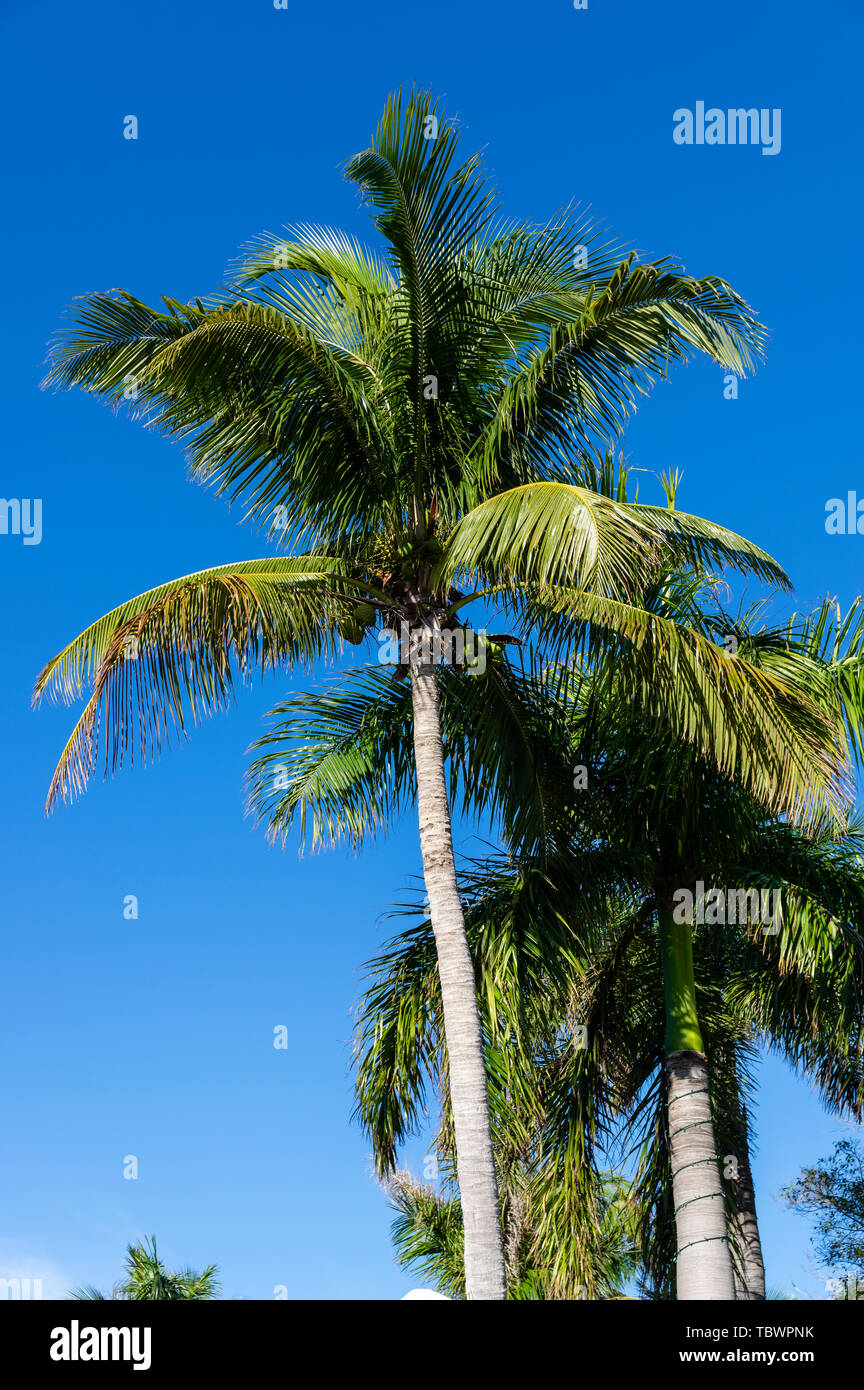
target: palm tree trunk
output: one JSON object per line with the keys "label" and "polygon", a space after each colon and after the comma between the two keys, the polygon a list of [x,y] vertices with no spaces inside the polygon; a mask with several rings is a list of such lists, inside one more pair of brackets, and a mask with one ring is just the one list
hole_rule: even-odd
{"label": "palm tree trunk", "polygon": [[709,1074],[696,1008],[690,923],[675,923],[670,904],[662,904],[659,917],[666,1010],[666,1056],[667,1108],[678,1250],[676,1272],[678,1300],[735,1301],[734,1271],[727,1229],[726,1207],[718,1164],[709,1085]]}
{"label": "palm tree trunk", "polygon": [[738,1166],[738,1178],[735,1184],[735,1209],[736,1241],[738,1261],[735,1271],[736,1301],[764,1301],[766,1296],[765,1287],[765,1274],[755,1202],[755,1192],[749,1158],[749,1149],[746,1136],[746,1121],[742,1115],[741,1133],[736,1142],[736,1155]]}
{"label": "palm tree trunk", "polygon": [[450,1093],[457,1158],[457,1170],[464,1227],[466,1294],[468,1300],[502,1300],[506,1298],[506,1272],[491,1133],[487,1084],[474,974],[457,886],[450,817],[445,780],[436,673],[433,665],[418,663],[410,665],[421,850],[432,927],[436,943],[449,1067]]}

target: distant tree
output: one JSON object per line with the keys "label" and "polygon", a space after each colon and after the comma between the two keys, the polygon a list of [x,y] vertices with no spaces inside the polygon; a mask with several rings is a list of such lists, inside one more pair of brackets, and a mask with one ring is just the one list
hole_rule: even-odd
{"label": "distant tree", "polygon": [[[569,1234],[561,1228],[568,1214],[556,1196],[556,1174],[542,1171],[524,1153],[513,1162],[498,1150],[499,1194],[508,1276],[508,1299],[512,1301],[541,1301],[571,1297],[616,1300],[626,1297],[624,1289],[638,1267],[635,1211],[627,1200],[630,1185],[624,1178],[612,1173],[593,1174],[596,1224],[590,1247],[592,1285],[563,1293],[553,1274],[553,1264]],[[455,1165],[445,1162],[445,1188],[441,1192],[416,1180],[408,1170],[395,1170],[385,1183],[395,1214],[391,1235],[399,1265],[422,1274],[444,1297],[465,1299],[462,1211],[455,1193]]]}
{"label": "distant tree", "polygon": [[201,1274],[188,1268],[178,1271],[168,1271],[157,1255],[155,1236],[140,1243],[127,1246],[126,1271],[125,1277],[108,1296],[92,1285],[74,1289],[69,1296],[74,1300],[89,1301],[112,1299],[117,1300],[159,1300],[178,1301],[215,1299],[221,1286],[217,1280],[218,1266],[212,1263]]}
{"label": "distant tree", "polygon": [[864,1298],[864,1152],[851,1138],[837,1141],[830,1157],[817,1163],[814,1167],[803,1169],[798,1179],[783,1190],[782,1195],[790,1208],[817,1220],[813,1243],[820,1260],[829,1267],[842,1269],[847,1274],[846,1287],[846,1297]]}

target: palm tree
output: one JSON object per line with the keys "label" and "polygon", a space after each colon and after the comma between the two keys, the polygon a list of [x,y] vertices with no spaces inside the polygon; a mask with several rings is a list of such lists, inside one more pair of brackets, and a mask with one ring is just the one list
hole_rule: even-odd
{"label": "palm tree", "polygon": [[168,1271],[157,1255],[155,1235],[140,1243],[130,1243],[127,1249],[125,1276],[107,1296],[91,1285],[71,1291],[70,1297],[75,1300],[103,1300],[107,1297],[117,1300],[160,1300],[179,1301],[215,1299],[221,1286],[217,1279],[218,1266],[212,1263],[200,1273],[187,1268],[179,1271]]}
{"label": "palm tree", "polygon": [[147,423],[186,446],[193,473],[296,553],[211,568],[161,585],[117,607],[84,630],[43,671],[36,686],[74,699],[91,680],[93,691],[59,761],[48,804],[79,792],[101,761],[106,772],[151,755],[201,717],[230,704],[236,679],[331,657],[380,624],[412,634],[404,669],[411,690],[413,760],[423,860],[444,988],[470,1298],[504,1297],[505,1278],[480,1035],[455,874],[442,760],[436,671],[419,639],[459,630],[469,598],[451,581],[470,569],[475,548],[496,584],[513,560],[496,541],[502,517],[479,506],[500,491],[513,492],[504,530],[515,518],[544,526],[548,547],[563,547],[558,616],[619,632],[673,683],[685,672],[684,717],[694,737],[706,703],[712,723],[708,737],[723,763],[724,720],[740,730],[736,759],[770,797],[787,802],[803,793],[805,769],[816,768],[817,795],[832,795],[833,759],[824,752],[829,731],[808,715],[794,736],[782,690],[724,665],[712,646],[647,628],[627,598],[637,572],[663,551],[682,563],[724,563],[782,583],[782,571],[759,549],[706,522],[598,498],[571,478],[571,455],[600,437],[616,434],[638,396],[674,362],[700,350],[740,374],[761,350],[762,330],[743,301],[714,276],[696,281],[665,261],[642,266],[601,243],[585,222],[566,214],[542,229],[500,222],[476,157],[456,165],[457,134],[427,94],[390,100],[371,146],[347,166],[371,208],[384,251],[371,251],[341,232],[308,226],[265,240],[246,257],[228,289],[208,300],[151,307],[125,292],[85,297],[53,350],[50,384],[80,387],[117,406],[128,400]]}
{"label": "palm tree", "polygon": [[[399,1264],[404,1268],[417,1270],[440,1292],[451,1298],[464,1298],[465,1280],[461,1208],[457,1198],[418,1181],[406,1170],[396,1170],[384,1184],[396,1213],[391,1232]],[[551,1180],[529,1164],[510,1169],[499,1183],[508,1271],[508,1299],[515,1301],[544,1301],[556,1298],[555,1286],[550,1276],[554,1237],[547,1217]],[[635,1214],[628,1200],[628,1183],[617,1175],[605,1174],[600,1177],[595,1205],[597,1224],[592,1233],[592,1287],[595,1296],[609,1301],[625,1297],[624,1288],[638,1266]],[[577,1296],[588,1297],[588,1286],[577,1287]]]}
{"label": "palm tree", "polygon": [[[602,1139],[608,1152],[625,1145],[642,1156],[633,1191],[648,1297],[675,1297],[678,1237],[663,1068],[666,1007],[656,928],[656,907],[649,898],[636,913],[624,902],[598,918],[597,882],[586,910],[565,867],[508,857],[485,862],[462,876],[461,885],[484,1025],[498,1153],[529,1144],[538,1171],[547,1175],[546,1221],[539,1225],[530,1255],[547,1273],[544,1297],[573,1296],[583,1283],[597,1295],[596,1271],[590,1269],[590,1240],[598,1225],[591,1189],[595,1142]],[[864,907],[859,858],[864,845],[864,823],[852,823],[843,836],[821,839],[775,824],[734,866],[742,884],[784,879],[785,926],[777,938],[725,924],[700,926],[693,939],[698,1015],[711,1084],[716,1153],[726,1156],[722,1191],[738,1300],[766,1297],[749,1159],[752,1144],[751,1069],[756,1039],[764,1039],[813,1079],[829,1107],[859,1116],[864,1110],[861,1045],[864,1034]],[[437,1146],[446,1159],[453,1141],[447,1116],[447,1072],[441,1052],[440,1007],[428,921],[405,931],[372,964],[372,981],[362,1001],[358,1042],[358,1111],[382,1169],[393,1163],[399,1146],[427,1108],[426,1086],[436,1084],[445,1115]],[[814,970],[812,943],[838,909],[858,924],[846,924]],[[610,879],[622,870],[610,845]]]}
{"label": "palm tree", "polygon": [[[813,971],[822,975],[821,1011],[836,1019],[840,982],[855,1005],[841,1008],[844,1027],[858,1036],[861,998],[857,950],[861,940],[841,914],[853,912],[860,929],[860,842],[847,824],[839,834],[835,824],[816,825],[802,846],[794,827],[770,825],[771,838],[759,803],[737,791],[692,753],[652,736],[646,741],[633,711],[607,701],[605,677],[590,673],[600,704],[566,749],[559,774],[565,787],[572,763],[582,756],[592,764],[592,795],[579,803],[592,811],[575,842],[583,862],[586,844],[607,845],[611,858],[609,889],[618,877],[632,893],[649,893],[632,918],[644,928],[644,911],[653,907],[661,945],[665,1007],[665,1102],[677,1221],[677,1283],[680,1297],[746,1297],[764,1297],[764,1281],[750,1172],[746,1114],[733,1076],[741,1059],[731,1055],[724,1079],[735,1115],[726,1128],[736,1156],[736,1222],[739,1268],[729,1259],[722,1183],[715,1155],[721,1152],[712,1122],[709,1063],[694,989],[692,923],[673,912],[674,888],[712,871],[715,882],[756,884],[781,890],[790,932],[782,936],[782,970],[773,976],[772,1000],[804,985],[815,1007]],[[839,711],[855,753],[861,753],[863,619],[857,603],[846,619],[826,604],[800,629],[779,634],[763,630],[745,646],[746,624],[739,624],[740,650],[760,669],[781,668]],[[803,1019],[799,999],[796,1009],[785,1008],[785,1047],[824,1079],[827,1102],[861,1107],[861,1066],[847,1044],[821,1046],[812,1041],[812,1007]],[[685,598],[693,621],[699,621],[692,580],[675,590],[667,578],[647,599],[665,604]],[[819,864],[819,880],[802,886],[801,875],[813,861]],[[562,714],[550,716],[547,708],[540,722],[561,729]],[[825,863],[819,858],[827,843],[830,853]],[[692,1255],[703,1244],[717,1248]]]}

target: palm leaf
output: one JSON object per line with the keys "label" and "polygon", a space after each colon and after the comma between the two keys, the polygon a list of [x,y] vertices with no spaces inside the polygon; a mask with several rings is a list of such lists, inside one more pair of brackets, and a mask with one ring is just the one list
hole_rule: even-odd
{"label": "palm leaf", "polygon": [[343,565],[325,555],[246,561],[198,572],[164,584],[117,607],[92,624],[48,663],[37,680],[34,701],[50,690],[70,699],[80,694],[86,681],[92,681],[93,691],[62,754],[49,791],[47,807],[82,790],[102,754],[107,774],[129,760],[156,755],[173,734],[185,735],[188,723],[227,706],[233,697],[235,670],[246,681],[257,668],[261,673],[297,662],[308,662],[340,646],[334,623],[340,611],[339,590],[353,592],[364,587],[342,573]]}

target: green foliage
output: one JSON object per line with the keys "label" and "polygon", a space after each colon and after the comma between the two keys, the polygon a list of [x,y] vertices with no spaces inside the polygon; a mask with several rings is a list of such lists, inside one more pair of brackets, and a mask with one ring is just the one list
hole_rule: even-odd
{"label": "green foliage", "polygon": [[836,1142],[830,1157],[809,1168],[803,1169],[798,1178],[784,1189],[782,1195],[789,1207],[801,1214],[815,1219],[816,1229],[814,1244],[820,1260],[829,1267],[857,1271],[859,1280],[864,1282],[864,1153],[859,1145],[851,1139],[843,1139]]}
{"label": "green foliage", "polygon": [[[396,1216],[392,1226],[392,1238],[400,1266],[419,1273],[439,1291],[454,1299],[464,1299],[463,1238],[461,1207],[457,1198],[415,1181],[409,1173],[401,1169],[390,1176],[386,1185]],[[500,1184],[502,1219],[508,1270],[508,1301],[549,1301],[561,1296],[588,1297],[588,1286],[570,1290],[567,1295],[559,1294],[549,1269],[543,1266],[543,1247],[550,1242],[548,1232],[540,1233],[548,1225],[549,1181],[537,1173],[511,1168]],[[627,1203],[627,1183],[611,1174],[599,1176],[596,1213],[598,1224],[593,1260],[592,1296],[605,1300],[624,1297],[623,1289],[638,1263],[632,1212]]]}
{"label": "green foliage", "polygon": [[[745,303],[717,278],[693,279],[666,261],[644,266],[624,256],[577,211],[564,212],[543,228],[501,221],[478,155],[460,161],[457,130],[427,92],[389,100],[370,147],[350,161],[346,173],[362,190],[380,244],[373,250],[339,231],[307,225],[258,240],[216,296],[152,308],[124,291],[78,300],[51,351],[50,385],[81,388],[116,406],[125,406],[186,448],[193,473],[299,556],[223,567],[161,586],[94,623],[42,672],[36,693],[53,680],[67,696],[92,677],[93,693],[61,759],[48,801],[78,792],[100,761],[107,774],[134,756],[153,756],[176,731],[229,702],[235,676],[329,657],[344,643],[359,645],[372,621],[447,622],[466,599],[449,581],[458,572],[486,575],[544,624],[549,641],[576,651],[585,640],[631,655],[632,693],[654,719],[668,713],[688,738],[708,745],[724,772],[743,767],[757,795],[791,812],[836,801],[843,773],[830,718],[770,673],[724,663],[713,647],[631,601],[659,565],[727,566],[782,584],[786,576],[761,550],[717,526],[672,510],[626,503],[626,488],[607,498],[589,461],[616,437],[636,399],[676,361],[702,351],[734,372],[749,370],[762,351],[764,332]],[[126,660],[129,637],[140,644],[137,663]],[[290,818],[287,805],[270,828],[280,832]]]}
{"label": "green foliage", "polygon": [[216,567],[163,584],[125,603],[90,625],[44,668],[36,684],[34,704],[48,691],[71,701],[90,683],[92,692],[61,757],[49,790],[47,807],[82,790],[102,755],[106,772],[156,753],[174,735],[185,736],[188,724],[231,703],[236,674],[247,681],[256,669],[261,673],[297,662],[306,663],[334,651],[339,611],[335,562],[324,556],[292,558],[272,558]]}
{"label": "green foliage", "polygon": [[[659,878],[735,873],[783,887],[784,930],[774,943],[751,939],[707,1043],[747,1059],[743,1008],[807,1067],[815,1060],[799,1018],[861,1026],[860,894],[846,863],[847,754],[861,755],[863,619],[823,611],[782,635],[741,622],[743,641],[734,660],[719,645],[704,602],[722,568],[784,586],[784,571],[754,544],[674,508],[676,480],[667,478],[667,509],[627,502],[626,469],[616,477],[609,452],[640,395],[697,351],[741,374],[761,356],[765,332],[746,303],[717,277],[693,278],[667,260],[642,265],[571,209],[542,226],[503,221],[478,156],[461,159],[456,128],[427,92],[390,99],[370,145],[346,167],[373,217],[374,249],[339,231],[305,224],[259,239],[215,296],[151,307],[125,291],[84,297],[52,347],[48,383],[81,389],[138,417],[185,448],[192,473],[289,553],[190,574],[148,591],[93,622],[44,669],[36,687],[72,698],[93,687],[50,786],[49,803],[80,791],[93,771],[143,759],[231,700],[237,681],[326,659],[362,642],[371,625],[451,626],[478,586],[498,598],[530,652],[519,666],[496,641],[482,678],[440,672],[444,748],[454,799],[499,823],[507,852],[464,880],[477,972],[497,1148],[505,1172],[529,1174],[532,1286],[556,1297],[602,1279],[603,1184],[594,1153],[620,1111],[654,1124],[658,999],[648,991]],[[314,844],[375,834],[413,793],[409,705],[399,669],[284,701],[250,771],[250,804],[277,837],[297,823]],[[425,927],[386,958],[363,1005],[359,1105],[384,1170],[415,1120],[428,1076],[446,1101],[447,1067],[432,941]],[[818,1076],[838,1104],[860,1094],[860,1069],[822,1037]],[[574,804],[573,764],[588,766],[592,795]],[[455,1239],[452,1216],[431,1209],[443,1247]],[[644,1192],[665,1178],[655,1164],[640,1181]],[[445,1102],[442,1153],[453,1152]],[[133,1280],[156,1268],[155,1245]],[[817,883],[819,855],[833,871]]]}
{"label": "green foliage", "polygon": [[[776,937],[753,926],[722,923],[693,929],[698,1014],[711,1070],[715,1128],[722,1152],[744,1153],[753,1143],[749,1080],[756,1040],[764,1038],[816,1081],[827,1104],[860,1115],[864,1102],[861,1068],[864,949],[864,883],[861,872],[862,828],[855,817],[817,819],[806,827],[771,817],[742,786],[723,777],[697,749],[651,727],[626,699],[627,681],[602,655],[573,668],[514,669],[498,662],[495,686],[487,686],[482,720],[461,699],[461,687],[443,677],[441,709],[453,789],[470,812],[496,813],[507,849],[465,869],[460,880],[483,1017],[490,1097],[499,1153],[532,1148],[532,1160],[554,1176],[550,1212],[558,1202],[568,1218],[546,1227],[561,1234],[548,1261],[554,1289],[589,1280],[595,1145],[617,1145],[640,1159],[630,1203],[637,1214],[645,1295],[668,1298],[674,1290],[675,1243],[662,1079],[665,1015],[656,925],[658,892],[702,881],[780,891],[784,910]],[[444,1107],[440,1146],[448,1153],[447,1078],[431,931],[425,922],[402,933],[373,964],[358,1031],[358,1112],[382,1170],[389,1169],[427,1106],[430,1085]],[[773,664],[832,700],[832,656],[798,658],[799,627],[783,636],[738,620],[740,646],[757,670]],[[645,601],[705,632],[711,623],[702,584],[670,579]],[[587,767],[588,789],[574,790],[574,765]],[[855,729],[861,716],[850,699],[842,716]],[[588,1047],[578,1047],[577,1025],[587,1029]]]}
{"label": "green foliage", "polygon": [[158,1256],[155,1237],[151,1236],[140,1243],[130,1243],[127,1249],[124,1277],[114,1288],[110,1296],[106,1296],[93,1286],[87,1286],[71,1291],[71,1299],[85,1301],[110,1299],[131,1301],[152,1300],[182,1301],[215,1299],[221,1286],[216,1277],[219,1268],[214,1264],[208,1266],[200,1273],[187,1268],[179,1271],[168,1271]]}

